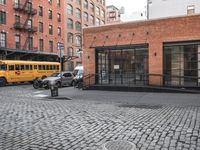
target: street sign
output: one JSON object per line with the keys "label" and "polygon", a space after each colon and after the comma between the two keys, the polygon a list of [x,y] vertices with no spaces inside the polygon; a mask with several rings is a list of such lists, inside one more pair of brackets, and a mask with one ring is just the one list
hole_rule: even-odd
{"label": "street sign", "polygon": [[64,44],[59,42],[58,41],[57,48],[59,50],[63,50],[64,48]]}
{"label": "street sign", "polygon": [[59,58],[63,57],[64,44],[59,42],[58,41],[57,46],[58,52],[57,53],[58,57],[61,57]]}

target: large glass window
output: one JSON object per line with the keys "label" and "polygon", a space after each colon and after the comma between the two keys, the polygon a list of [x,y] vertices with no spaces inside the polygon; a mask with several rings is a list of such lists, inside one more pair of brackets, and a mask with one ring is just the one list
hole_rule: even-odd
{"label": "large glass window", "polygon": [[121,49],[108,48],[113,50],[106,50],[106,48],[104,48],[105,50],[98,49],[97,52],[97,65],[98,83],[101,84],[123,85],[127,86],[136,85],[142,85],[147,83],[148,63],[148,51],[146,47],[142,46],[138,48],[136,48],[130,49],[129,47]]}
{"label": "large glass window", "polygon": [[[183,45],[180,44],[176,45],[165,45],[164,48],[164,75],[165,73],[164,79],[164,83],[165,85],[182,86],[195,86],[200,85],[200,45],[196,44],[186,45],[188,44]],[[199,80],[198,78],[199,76]]]}

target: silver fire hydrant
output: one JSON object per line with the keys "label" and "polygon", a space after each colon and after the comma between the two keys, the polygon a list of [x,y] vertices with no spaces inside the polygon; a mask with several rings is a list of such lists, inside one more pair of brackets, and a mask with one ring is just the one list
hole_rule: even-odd
{"label": "silver fire hydrant", "polygon": [[49,84],[51,93],[51,97],[57,97],[58,95],[58,87],[55,81],[49,81]]}

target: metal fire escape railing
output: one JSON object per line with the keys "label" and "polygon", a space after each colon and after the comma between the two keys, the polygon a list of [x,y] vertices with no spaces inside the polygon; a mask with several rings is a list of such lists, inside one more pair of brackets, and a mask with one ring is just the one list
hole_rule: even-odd
{"label": "metal fire escape railing", "polygon": [[27,32],[27,38],[23,46],[19,46],[22,47],[24,51],[25,50],[27,49],[31,50],[36,49],[29,45],[30,43],[29,44],[29,39],[33,33],[37,32],[37,27],[32,26],[32,21],[30,25],[29,23],[30,18],[37,14],[37,9],[33,9],[32,6],[31,0],[25,0],[25,2],[24,3],[20,2],[22,3],[14,3],[13,8],[16,11],[20,13],[22,13],[26,15],[27,16],[25,21],[26,22],[22,23],[19,21],[14,23],[14,27],[15,29],[20,31],[23,32]]}

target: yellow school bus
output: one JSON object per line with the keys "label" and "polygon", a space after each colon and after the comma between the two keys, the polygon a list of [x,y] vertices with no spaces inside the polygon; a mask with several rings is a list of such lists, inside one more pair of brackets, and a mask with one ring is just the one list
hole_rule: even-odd
{"label": "yellow school bus", "polygon": [[6,84],[6,83],[25,82],[33,81],[36,79],[40,78],[44,78],[51,75],[52,73],[61,71],[60,70],[60,64],[56,62],[44,62],[30,61],[26,61],[8,60],[0,60],[0,86],[5,86]]}

